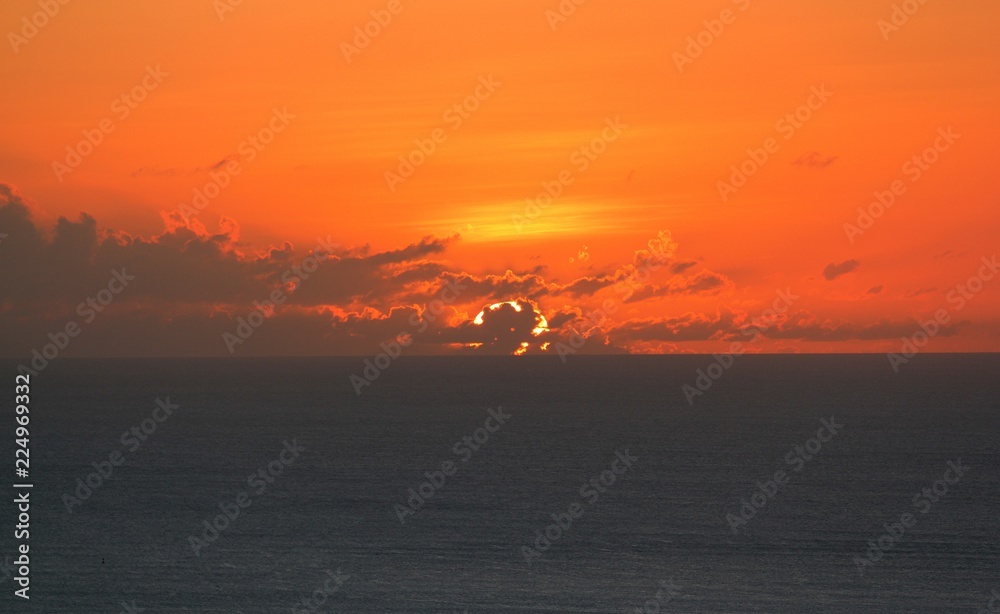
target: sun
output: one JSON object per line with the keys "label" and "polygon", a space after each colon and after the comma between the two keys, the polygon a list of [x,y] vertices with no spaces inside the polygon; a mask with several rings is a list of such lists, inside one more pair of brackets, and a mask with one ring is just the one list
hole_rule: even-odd
{"label": "sun", "polygon": [[[473,323],[477,325],[482,325],[484,321],[484,317],[487,311],[495,311],[501,308],[505,305],[512,307],[518,314],[524,310],[524,306],[519,301],[513,300],[494,303],[485,308],[474,318]],[[531,332],[532,336],[536,337],[549,330],[547,319],[539,312],[535,310],[536,325]],[[521,342],[520,346],[513,353],[519,356],[525,354],[529,346],[529,342]],[[541,349],[547,349],[547,342]],[[511,328],[512,333],[515,329]]]}

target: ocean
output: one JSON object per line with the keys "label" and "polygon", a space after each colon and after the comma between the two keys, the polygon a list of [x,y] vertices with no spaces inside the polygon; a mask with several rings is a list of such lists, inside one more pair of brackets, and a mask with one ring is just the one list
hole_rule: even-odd
{"label": "ocean", "polygon": [[[924,355],[894,370],[884,355],[738,356],[731,365],[710,368],[712,356],[568,356],[565,364],[557,357],[400,357],[357,394],[349,376],[362,376],[364,358],[208,359],[57,359],[30,382],[30,611],[50,613],[133,612],[243,612],[452,613],[456,612],[977,613],[1000,601],[1000,355]],[[2,610],[13,611],[12,534],[5,529]],[[12,494],[2,511],[8,529],[16,517]],[[0,444],[5,458],[13,459],[13,430]],[[13,394],[15,362],[2,362]]]}

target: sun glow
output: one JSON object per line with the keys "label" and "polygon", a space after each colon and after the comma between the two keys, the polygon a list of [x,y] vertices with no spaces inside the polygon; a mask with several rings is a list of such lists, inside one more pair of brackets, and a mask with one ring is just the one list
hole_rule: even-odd
{"label": "sun glow", "polygon": [[[480,311],[473,321],[477,325],[482,325],[484,321],[484,317],[487,311],[495,311],[501,308],[505,305],[511,306],[515,311],[519,313],[523,311],[523,306],[517,301],[512,300],[495,303]],[[540,313],[535,312],[537,323],[531,332],[533,336],[537,336],[549,330],[547,319]]]}
{"label": "sun glow", "polygon": [[[513,308],[516,312],[520,313],[524,311],[524,305],[515,299],[510,301],[504,301],[492,304],[483,309],[474,319],[473,323],[477,325],[483,325],[486,313],[495,311],[507,305]],[[536,338],[550,329],[546,317],[532,307],[533,314],[535,317],[535,326],[529,333]],[[530,344],[527,340],[520,343],[518,348],[514,350],[513,354],[518,356],[523,355],[528,351]],[[541,345],[541,350],[546,350],[549,345],[548,341]],[[515,333],[515,328],[511,328],[510,331]],[[466,344],[471,347],[473,344]],[[483,345],[478,343],[476,346]]]}
{"label": "sun glow", "polygon": [[490,311],[495,311],[499,309],[504,305],[509,305],[513,307],[517,313],[523,311],[523,307],[516,301],[506,301],[493,304],[483,310],[477,315],[473,321],[477,325],[482,325],[484,320],[483,319],[487,310]]}
{"label": "sun glow", "polygon": [[537,314],[538,319],[538,323],[532,331],[533,336],[538,336],[544,332],[549,331],[548,324],[546,319],[541,313]]}

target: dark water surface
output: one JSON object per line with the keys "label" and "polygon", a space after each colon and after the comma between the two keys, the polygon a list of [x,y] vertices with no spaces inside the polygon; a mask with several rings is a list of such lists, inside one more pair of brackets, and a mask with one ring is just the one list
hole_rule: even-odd
{"label": "dark water surface", "polygon": [[[895,375],[884,355],[872,356],[742,356],[691,406],[680,389],[712,362],[710,357],[653,357],[485,358],[400,358],[357,397],[347,377],[362,370],[362,359],[102,360],[59,359],[31,381],[32,612],[125,612],[124,603],[153,612],[612,612],[787,613],[862,612],[978,612],[1000,584],[1000,355],[920,355]],[[206,525],[227,507],[240,513],[196,553],[189,537],[206,538]],[[125,459],[89,493],[77,485],[116,452]],[[4,555],[12,555],[12,495],[4,507]],[[406,509],[410,489],[419,490],[429,471],[440,487],[423,486],[426,502]],[[885,550],[879,561],[859,568],[859,561],[881,537]],[[6,610],[16,586],[5,572],[0,610]],[[13,434],[8,429],[0,450],[13,459]],[[157,397],[177,406],[169,416],[155,409]],[[312,611],[302,605],[312,594],[324,602]],[[491,408],[511,417],[486,422]],[[146,441],[121,436],[135,426]],[[13,365],[3,364],[13,396]],[[893,528],[908,513],[912,526]],[[958,461],[969,468],[945,474]],[[833,418],[835,435],[820,422]]]}

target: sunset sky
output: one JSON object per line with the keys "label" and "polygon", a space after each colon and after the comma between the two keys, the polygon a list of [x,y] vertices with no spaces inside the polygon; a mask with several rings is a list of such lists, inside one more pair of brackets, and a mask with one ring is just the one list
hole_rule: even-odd
{"label": "sunset sky", "polygon": [[[582,353],[721,352],[741,340],[749,352],[894,352],[941,309],[949,316],[924,351],[1000,351],[1000,277],[993,268],[1000,251],[1000,198],[995,169],[1000,138],[1000,4],[984,0],[803,2],[799,0],[607,1],[508,0],[504,3],[395,0],[285,3],[185,0],[167,3],[69,2],[48,17],[35,1],[10,0],[0,10],[8,45],[0,56],[6,96],[0,138],[0,324],[4,355],[25,359],[73,321],[82,328],[68,355],[370,355],[397,338],[409,342],[408,353],[553,353],[560,343]],[[77,306],[106,287],[121,267],[134,278],[92,317]],[[245,339],[236,328],[276,290],[286,299]],[[307,278],[289,274],[321,240],[335,247]],[[859,212],[896,188],[893,205],[859,221]],[[765,311],[791,295],[781,313]],[[559,195],[533,204],[548,187]]]}

